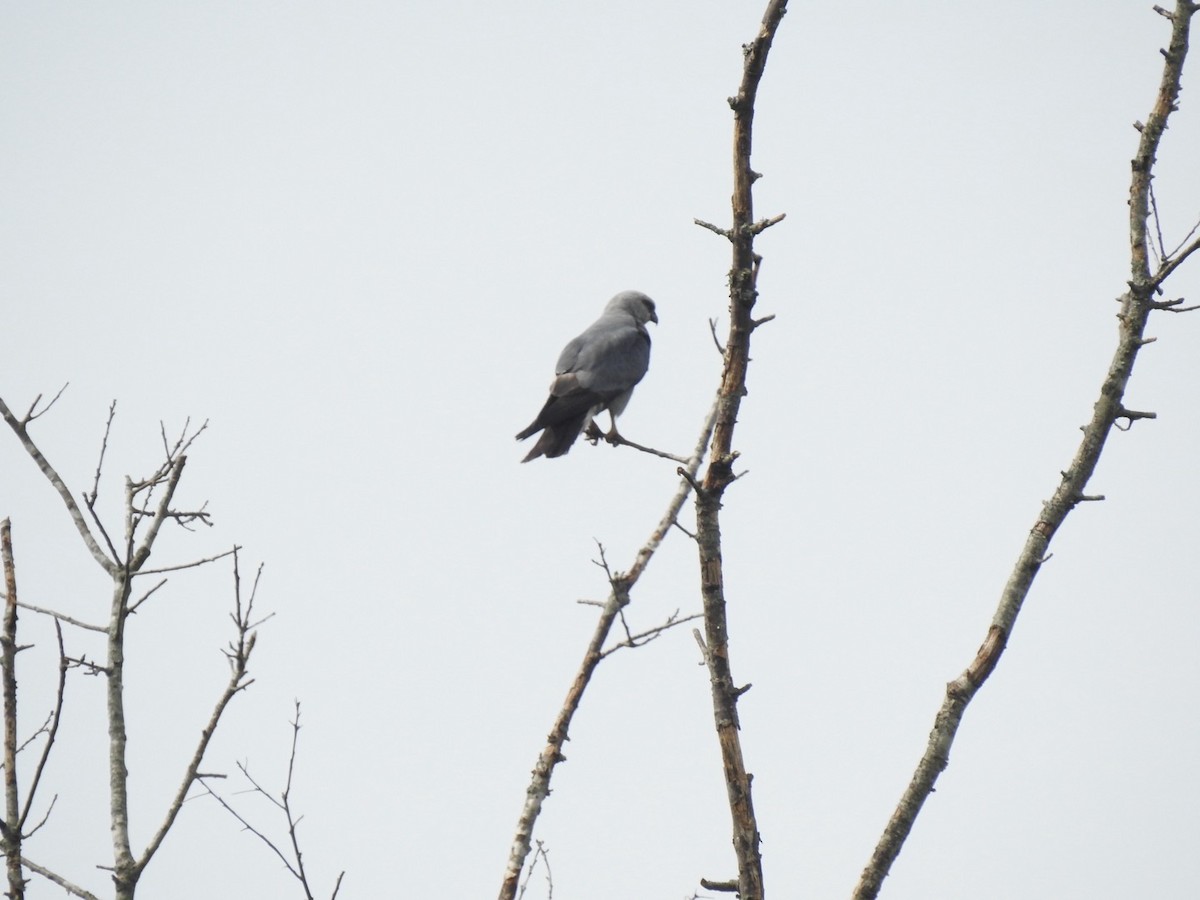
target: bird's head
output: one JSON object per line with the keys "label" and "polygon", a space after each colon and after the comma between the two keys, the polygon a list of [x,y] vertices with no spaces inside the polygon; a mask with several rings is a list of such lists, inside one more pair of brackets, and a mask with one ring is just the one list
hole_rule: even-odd
{"label": "bird's head", "polygon": [[638,324],[649,322],[658,323],[655,304],[653,300],[643,293],[633,290],[620,292],[610,300],[606,307],[605,312],[622,312],[633,317]]}

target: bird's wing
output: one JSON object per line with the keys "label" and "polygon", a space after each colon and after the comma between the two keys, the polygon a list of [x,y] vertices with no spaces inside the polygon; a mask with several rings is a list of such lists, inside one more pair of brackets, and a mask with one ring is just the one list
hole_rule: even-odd
{"label": "bird's wing", "polygon": [[579,389],[605,398],[629,390],[643,378],[648,369],[650,353],[650,338],[645,329],[627,317],[604,316],[565,347],[558,361],[556,383],[565,382]]}
{"label": "bird's wing", "polygon": [[647,321],[657,321],[652,301],[640,294],[626,292],[613,297],[602,316],[586,330],[567,344],[560,355],[548,399],[535,420],[516,437],[523,440],[541,429],[543,433],[524,461],[529,461],[539,456],[556,457],[566,453],[593,414],[607,407],[616,418],[624,408],[634,387],[648,371],[651,339],[643,324]]}

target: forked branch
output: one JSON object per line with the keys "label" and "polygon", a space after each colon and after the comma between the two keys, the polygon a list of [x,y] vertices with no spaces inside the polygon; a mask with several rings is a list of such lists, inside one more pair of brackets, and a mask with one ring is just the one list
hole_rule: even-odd
{"label": "forked branch", "polygon": [[605,655],[604,646],[621,610],[630,602],[630,592],[676,519],[691,489],[691,485],[708,446],[717,410],[714,402],[691,457],[680,471],[683,476],[662,518],[636,556],[633,564],[626,573],[608,573],[611,590],[584,654],[582,661],[535,766],[515,832],[499,893],[499,900],[514,900],[520,887],[522,870],[531,851],[533,830],[545,799],[550,794],[550,783],[555,767],[566,758],[562,752],[571,722],[594,672]]}
{"label": "forked branch", "polygon": [[95,560],[108,574],[113,575],[117,570],[116,560],[109,557],[99,545],[87,524],[82,512],[62,478],[41,452],[30,436],[27,427],[40,413],[35,414],[32,408],[26,416],[19,420],[14,416],[4,400],[0,397],[0,415],[12,430],[28,454],[39,468],[62,500],[85,545]]}
{"label": "forked branch", "polygon": [[[238,768],[251,786],[252,792],[261,795],[282,813],[286,822],[291,852],[286,852],[260,829],[252,824],[225,799],[212,789],[205,779],[219,776],[199,775],[200,784],[209,795],[238,821],[250,833],[260,839],[275,855],[289,872],[300,884],[306,900],[314,900],[303,858],[298,833],[300,819],[293,810],[291,799],[300,729],[300,703],[297,699],[292,722],[292,739],[284,789],[277,798],[252,777],[246,764],[238,762]],[[330,898],[336,900],[345,872],[337,876]]]}

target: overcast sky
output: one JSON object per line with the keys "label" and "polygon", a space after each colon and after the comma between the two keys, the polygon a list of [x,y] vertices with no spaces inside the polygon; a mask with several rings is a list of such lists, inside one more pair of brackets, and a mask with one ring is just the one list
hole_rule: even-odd
{"label": "overcast sky", "polygon": [[[324,897],[345,868],[341,898],[495,896],[529,775],[585,646],[606,588],[595,542],[626,569],[676,489],[675,463],[581,442],[564,458],[522,465],[513,435],[536,415],[560,349],[621,289],[645,290],[659,305],[650,370],[621,421],[628,438],[681,454],[692,448],[720,374],[707,320],[725,320],[728,245],[691,220],[728,221],[731,95],[764,4],[755,2],[8,4],[0,30],[0,395],[15,408],[71,385],[33,434],[77,494],[90,484],[109,402],[119,401],[102,494],[116,517],[123,478],[155,465],[160,424],[210,423],[189,456],[180,502],[210,504],[215,528],[164,537],[160,564],[244,546],[244,568],[265,561],[254,685],[232,705],[204,768],[282,785],[294,698],[304,715],[294,794],[309,871]],[[727,492],[723,522],[734,678],[754,685],[740,705],[770,897],[847,897],[920,756],[945,686],[972,660],[1023,540],[1070,459],[1116,342],[1115,302],[1128,276],[1128,166],[1157,85],[1169,25],[1145,4],[1102,0],[970,4],[919,0],[889,4],[795,4],[781,27],[758,100],[756,212],[789,217],[761,238],[760,313],[778,316],[758,333],[735,445],[749,474]],[[1156,313],[1127,400],[1159,416],[1113,437],[1089,490],[1108,499],[1076,510],[1055,540],[999,668],[967,713],[949,765],[884,889],[885,898],[1192,898],[1200,868],[1199,584],[1200,319]],[[585,698],[536,835],[550,849],[556,900],[690,897],[699,880],[736,874],[706,673],[688,628],[605,661]],[[156,826],[224,679],[231,574],[224,564],[178,577],[130,623],[128,683],[133,837],[141,847]],[[110,893],[102,684],[75,672],[48,786],[59,802],[26,853],[101,894]],[[100,620],[109,594],[56,497],[11,436],[0,435],[0,515],[12,516],[22,599]],[[142,882],[145,897],[298,897],[276,859],[208,799],[192,800]],[[1195,65],[1161,152],[1156,188],[1167,244],[1179,242],[1200,214]],[[637,587],[628,617],[635,628],[700,609],[694,545],[675,531]],[[22,615],[25,728],[49,709],[53,636],[45,620]],[[1200,260],[1168,282],[1169,296],[1200,296]],[[247,816],[282,838],[266,804],[239,797]],[[70,632],[69,649],[100,657],[95,638]],[[35,880],[32,897],[61,895]]]}

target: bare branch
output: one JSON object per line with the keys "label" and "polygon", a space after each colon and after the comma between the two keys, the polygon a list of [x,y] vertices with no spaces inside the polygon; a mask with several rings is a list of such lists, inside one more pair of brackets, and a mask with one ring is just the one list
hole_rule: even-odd
{"label": "bare branch", "polygon": [[31,744],[44,734],[48,733],[53,716],[53,709],[47,715],[45,720],[36,730],[23,740],[17,748],[17,754],[23,753]]}
{"label": "bare branch", "polygon": [[165,475],[173,460],[186,454],[192,444],[208,427],[207,419],[193,434],[189,435],[190,417],[187,417],[178,437],[173,445],[169,444],[165,429],[165,423],[160,421],[160,432],[166,461],[159,471],[159,476]]}
{"label": "bare branch", "polygon": [[[252,825],[223,798],[209,787],[205,780],[213,776],[201,775],[198,777],[202,788],[239,822],[243,825],[244,829],[257,837],[267,845],[293,876],[299,877],[291,862],[283,852],[266,836]],[[272,801],[275,799],[267,795]]]}
{"label": "bare branch", "polygon": [[112,559],[118,559],[119,557],[116,547],[95,508],[95,502],[85,494],[83,498],[86,507],[110,554]]}
{"label": "bare branch", "polygon": [[108,441],[115,416],[117,402],[114,398],[110,406],[96,468],[94,475],[93,487],[90,495],[84,495],[90,507],[94,506],[98,498],[98,493],[104,459],[106,454]]}
{"label": "bare branch", "polygon": [[[169,579],[163,578],[147,591],[137,600],[129,605],[129,614],[132,615],[136,613],[139,607],[167,583]],[[150,572],[142,572],[141,574],[150,574]]]}
{"label": "bare branch", "polygon": [[[300,881],[307,896],[311,900],[312,895],[303,863],[303,857],[299,844],[297,829],[299,822],[294,816],[290,801],[300,728],[300,701],[295,700],[295,717],[292,723],[293,731],[291,751],[289,757],[287,775],[285,788],[281,796],[282,803],[288,825],[288,830]],[[341,874],[338,879],[340,884]]]}
{"label": "bare branch", "polygon": [[1061,473],[1061,482],[1035,521],[1007,582],[987,634],[969,666],[947,686],[923,755],[853,892],[855,900],[877,898],[882,882],[903,846],[922,807],[949,761],[949,753],[966,707],[1000,661],[1018,615],[1043,561],[1049,558],[1047,547],[1071,510],[1081,501],[1101,499],[1086,494],[1084,489],[1095,470],[1108,437],[1118,418],[1148,418],[1152,415],[1125,410],[1121,402],[1139,350],[1145,344],[1144,331],[1159,284],[1186,256],[1162,264],[1152,278],[1149,265],[1150,186],[1157,149],[1171,112],[1176,108],[1191,19],[1197,8],[1190,0],[1179,0],[1169,18],[1173,25],[1170,49],[1166,52],[1162,78],[1151,115],[1140,129],[1139,149],[1132,163],[1130,197],[1131,275],[1128,292],[1123,296],[1118,345],[1070,467]]}
{"label": "bare branch", "polygon": [[100,900],[99,897],[60,876],[52,871],[23,856],[21,860],[24,866],[62,888],[69,894],[82,900]]}
{"label": "bare branch", "polygon": [[[231,663],[231,675],[206,724],[179,786],[163,821],[136,863],[135,877],[141,873],[157,851],[174,822],[197,776],[209,743],[227,706],[234,697],[253,682],[246,677],[248,663],[256,641],[256,633],[251,631],[252,609],[262,570],[260,565],[248,600],[243,609],[237,550],[233,554],[234,566],[236,636],[226,654]],[[169,490],[164,500],[171,494]]]}
{"label": "bare branch", "polygon": [[1200,228],[1200,221],[1197,221],[1183,238],[1166,256],[1169,258],[1173,257],[1190,241]]}
{"label": "bare branch", "polygon": [[48,413],[63,394],[69,385],[68,381],[62,387],[40,413],[35,411],[42,397],[42,394],[37,395],[26,414],[22,420],[22,424],[27,424]]}
{"label": "bare branch", "polygon": [[[207,502],[198,510],[191,511],[177,510],[167,510],[164,515],[186,529],[194,531],[190,526],[194,522],[199,522],[209,527],[213,526],[211,515],[207,510]],[[138,515],[144,517],[152,517],[160,514],[158,510],[150,509],[147,505],[136,509]]]}
{"label": "bare branch", "polygon": [[763,219],[748,226],[750,234],[756,235],[781,222],[786,218],[786,213],[782,213],[767,219]]}
{"label": "bare branch", "polygon": [[241,549],[240,545],[233,548],[211,556],[185,563],[153,569],[143,569],[136,573],[139,576],[154,574],[159,574],[178,571],[205,565],[232,555]]}
{"label": "bare branch", "polygon": [[55,794],[42,817],[37,823],[24,834],[24,838],[28,838],[37,833],[47,822],[52,813],[59,795]]}
{"label": "bare branch", "polygon": [[[47,737],[28,789],[19,822],[19,828],[23,831],[28,818],[46,765],[55,742],[63,710],[67,673],[69,666],[60,622],[56,619],[55,624],[56,635],[59,652],[59,678],[57,686],[55,705],[49,720],[49,728],[43,727]],[[38,830],[48,817],[54,805],[53,799],[43,819],[28,833],[31,835]]]}
{"label": "bare branch", "polygon": [[108,629],[105,627],[94,625],[74,618],[58,612],[21,601],[18,601],[18,606],[36,613],[50,616],[57,620],[88,630],[101,633],[106,633]]}
{"label": "bare branch", "polygon": [[717,320],[714,318],[709,318],[710,329],[715,346],[721,356],[723,357],[725,353],[725,348],[721,343],[716,332],[717,324]]}
{"label": "bare branch", "polygon": [[636,634],[629,634],[627,629],[627,638],[611,646],[601,654],[602,659],[623,648],[635,648],[643,646],[663,633],[672,628],[704,617],[699,613],[681,617],[677,609],[663,624],[645,630]]}
{"label": "bare branch", "polygon": [[118,559],[119,555],[113,542],[96,510],[100,480],[102,476],[102,469],[113,422],[114,422],[117,403],[115,399],[111,402],[106,423],[96,469],[94,474],[93,487],[90,494],[84,492],[83,499],[95,525],[104,541],[108,549],[112,559]]}
{"label": "bare branch", "polygon": [[680,463],[685,464],[689,461],[684,458],[662,451],[644,446],[628,440],[619,433],[615,429],[605,433],[593,421],[588,424],[585,434],[585,438],[594,444],[602,439],[612,446],[628,446],[636,450]]}
{"label": "bare branch", "polygon": [[500,900],[513,900],[518,889],[520,876],[532,846],[532,832],[544,801],[549,794],[554,768],[566,758],[562,753],[571,722],[596,667],[602,659],[602,649],[620,610],[630,602],[629,593],[676,519],[691,489],[695,473],[701,464],[708,446],[717,412],[715,400],[687,466],[677,469],[683,477],[662,518],[638,553],[631,568],[621,576],[608,575],[612,592],[603,608],[581,663],[536,764],[517,825],[499,895]]}
{"label": "bare branch", "polygon": [[1173,300],[1163,301],[1153,301],[1151,304],[1152,309],[1159,310],[1163,310],[1175,313],[1180,313],[1193,311],[1200,308],[1200,304],[1188,306],[1183,306],[1184,298],[1178,298]]}
{"label": "bare branch", "polygon": [[[187,460],[187,456],[181,455],[170,460],[169,474],[164,492],[158,503],[157,515],[151,517],[151,524],[139,547],[129,562],[129,569],[131,573],[138,571],[149,556],[163,523],[167,518],[166,514],[177,487]],[[132,501],[133,492],[129,489],[127,481],[127,515],[131,521],[135,512]],[[133,529],[131,526],[127,531],[129,545],[132,545]]]}
{"label": "bare branch", "polygon": [[[298,827],[300,819],[294,815],[290,800],[296,763],[300,722],[300,704],[298,699],[295,703],[295,716],[291,723],[293,729],[292,742],[284,789],[278,799],[260,785],[251,775],[246,764],[238,762],[238,767],[252,787],[254,792],[266,798],[270,803],[283,812],[287,823],[292,855],[287,854],[274,842],[239,813],[225,800],[211,789],[205,781],[200,782],[206,792],[241,823],[245,829],[265,843],[283,864],[290,874],[300,882],[306,900],[314,900],[303,861],[303,857],[298,838]],[[344,870],[338,875],[331,898],[336,898],[345,874]]]}
{"label": "bare branch", "polygon": [[2,561],[6,596],[2,626],[0,630],[0,677],[3,687],[3,721],[4,819],[2,829],[8,890],[6,895],[13,900],[23,900],[25,882],[20,861],[22,840],[20,817],[20,800],[16,766],[17,743],[17,682],[16,673],[17,637],[17,592],[10,519],[4,518],[0,523],[0,557]]}
{"label": "bare branch", "polygon": [[725,893],[738,893],[740,889],[738,880],[718,881],[701,878],[700,883],[704,889]]}
{"label": "bare branch", "polygon": [[78,658],[67,656],[68,668],[81,668],[85,669],[85,674],[90,676],[107,675],[110,671],[109,667],[98,664],[87,660],[85,656]]}
{"label": "bare branch", "polygon": [[731,232],[727,230],[706,221],[697,218],[692,221],[697,225],[727,239],[732,240],[732,236]]}
{"label": "bare branch", "polygon": [[1200,247],[1200,238],[1196,238],[1181,251],[1161,263],[1151,282],[1156,287],[1160,286],[1165,280],[1170,275]]}
{"label": "bare branch", "polygon": [[708,655],[709,656],[708,648],[703,636],[698,628],[693,628],[692,633],[700,651],[702,659],[704,665],[709,665]]}
{"label": "bare branch", "polygon": [[537,840],[535,853],[526,872],[526,876],[522,881],[518,895],[518,900],[524,897],[530,880],[537,868],[539,860],[544,861],[546,870],[547,892],[548,900],[553,897],[553,883],[548,854],[542,841]]}
{"label": "bare branch", "polygon": [[754,249],[754,236],[784,218],[780,217],[754,222],[752,184],[761,176],[751,168],[751,149],[756,96],[774,38],[786,10],[786,0],[769,0],[757,37],[743,48],[743,72],[737,95],[728,100],[734,114],[734,142],[731,244],[732,262],[729,275],[730,323],[709,464],[696,493],[697,536],[706,636],[705,660],[708,666],[713,699],[714,721],[722,757],[738,872],[736,888],[742,900],[762,900],[765,892],[757,823],[752,803],[751,780],[743,759],[736,705],[740,691],[734,684],[730,665],[720,530],[720,511],[725,490],[736,479],[731,469],[737,456],[731,445],[741,401],[746,392],[746,378],[750,357],[750,337],[756,326],[751,314],[757,298],[756,285],[761,259]]}
{"label": "bare branch", "polygon": [[1151,216],[1154,226],[1156,238],[1156,243],[1151,246],[1152,250],[1156,251],[1159,261],[1165,261],[1168,257],[1161,227],[1161,220],[1153,187],[1153,183],[1148,184],[1148,193],[1150,206]]}
{"label": "bare branch", "polygon": [[81,510],[63,480],[41,452],[27,432],[27,424],[35,418],[31,411],[24,420],[19,421],[15,418],[4,400],[0,397],[0,415],[17,436],[24,448],[59,495],[67,509],[80,535],[92,556],[103,569],[112,576],[117,570],[117,563],[105,554],[88,527]]}

